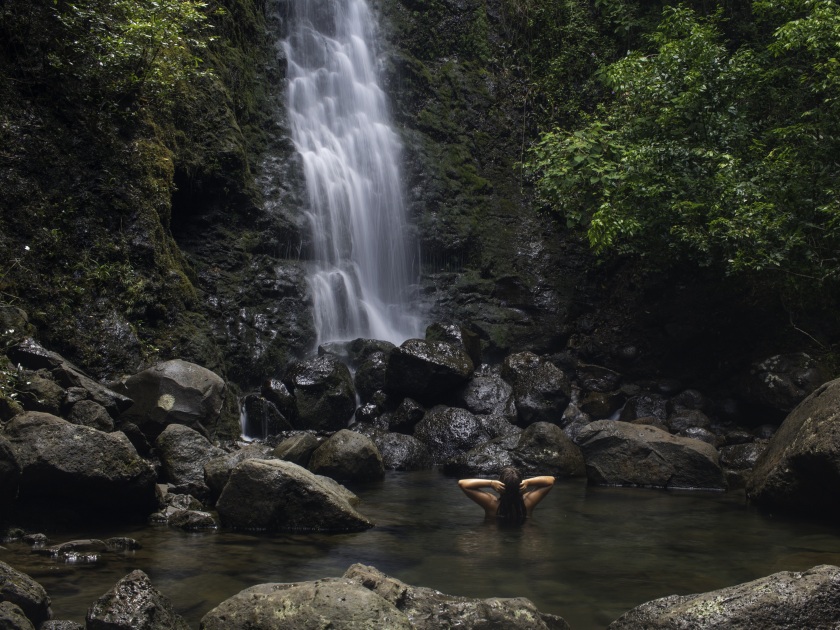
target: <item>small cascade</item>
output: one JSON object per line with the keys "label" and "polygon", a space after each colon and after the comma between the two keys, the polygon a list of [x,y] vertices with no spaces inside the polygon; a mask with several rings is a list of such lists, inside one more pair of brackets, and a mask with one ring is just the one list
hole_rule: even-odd
{"label": "small cascade", "polygon": [[418,250],[407,235],[405,209],[400,170],[401,142],[391,125],[385,94],[380,87],[373,51],[375,24],[370,10],[363,0],[295,0],[289,38],[284,43],[288,64],[288,105],[293,140],[302,158],[309,199],[308,217],[311,228],[313,265],[308,278],[313,298],[317,343],[365,337],[401,342],[420,333],[420,320],[410,312],[408,291],[417,277]]}

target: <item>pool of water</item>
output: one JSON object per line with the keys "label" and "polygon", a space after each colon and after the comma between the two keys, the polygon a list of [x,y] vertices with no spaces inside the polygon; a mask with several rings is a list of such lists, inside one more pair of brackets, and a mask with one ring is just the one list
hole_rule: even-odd
{"label": "pool of water", "polygon": [[0,559],[38,580],[52,596],[54,617],[83,621],[88,606],[131,570],[140,568],[195,628],[204,614],[227,597],[257,583],[301,581],[340,575],[353,563],[362,562],[411,584],[432,587],[445,593],[476,597],[528,597],[543,611],[563,616],[575,630],[603,628],[627,609],[664,595],[696,593],[732,585],[783,570],[803,570],[819,564],[840,564],[840,534],[827,525],[764,514],[746,505],[740,493],[673,492],[639,489],[589,487],[581,480],[560,480],[526,525],[518,530],[501,529],[483,520],[482,509],[464,497],[454,480],[434,471],[388,474],[383,482],[353,489],[363,500],[358,509],[378,524],[372,530],[350,534],[259,534],[218,531],[187,533],[161,526],[103,531],[66,532],[50,536],[55,543],[82,537],[133,536],[144,546],[136,552],[106,556],[94,565],[66,564],[32,553],[24,543],[10,543],[0,548]]}

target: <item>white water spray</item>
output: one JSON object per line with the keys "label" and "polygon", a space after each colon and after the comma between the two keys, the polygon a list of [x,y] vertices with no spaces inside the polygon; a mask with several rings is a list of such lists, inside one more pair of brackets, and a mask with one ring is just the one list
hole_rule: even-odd
{"label": "white water spray", "polygon": [[315,264],[307,277],[312,291],[317,342],[367,337],[400,343],[420,332],[420,320],[409,312],[407,291],[414,279],[417,249],[408,242],[400,170],[401,144],[391,125],[385,96],[380,86],[371,47],[375,26],[371,12],[363,0],[296,0],[290,37],[284,42],[288,63],[288,103],[293,141],[302,157],[309,198],[309,215]]}

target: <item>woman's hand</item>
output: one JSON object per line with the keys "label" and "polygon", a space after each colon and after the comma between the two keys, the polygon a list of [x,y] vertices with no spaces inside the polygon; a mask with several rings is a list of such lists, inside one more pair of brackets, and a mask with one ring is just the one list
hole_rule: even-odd
{"label": "woman's hand", "polygon": [[493,480],[490,482],[491,488],[497,492],[497,493],[501,494],[503,493],[505,489],[505,484],[497,480]]}
{"label": "woman's hand", "polygon": [[528,479],[523,479],[525,480],[522,480],[519,486],[519,488],[520,492],[524,492],[528,487]]}

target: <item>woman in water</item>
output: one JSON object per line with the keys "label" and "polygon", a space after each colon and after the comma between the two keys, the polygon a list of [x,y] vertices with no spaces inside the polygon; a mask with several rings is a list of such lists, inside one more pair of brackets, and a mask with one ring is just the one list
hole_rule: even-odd
{"label": "woman in water", "polygon": [[[502,468],[498,480],[478,479],[463,479],[458,482],[461,489],[469,498],[484,508],[486,517],[497,519],[502,522],[520,524],[529,517],[536,506],[552,489],[555,479],[551,476],[542,476],[523,479],[521,474],[515,467]],[[499,498],[489,492],[485,492],[481,488],[490,488],[499,494]]]}

